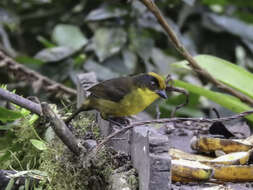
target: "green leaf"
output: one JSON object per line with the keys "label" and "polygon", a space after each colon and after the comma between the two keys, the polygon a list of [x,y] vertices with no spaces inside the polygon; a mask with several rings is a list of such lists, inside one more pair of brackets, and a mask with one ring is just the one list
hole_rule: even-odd
{"label": "green leaf", "polygon": [[102,6],[89,12],[90,13],[86,16],[85,21],[98,21],[113,18],[118,18],[120,17],[128,14],[128,11],[124,10],[125,9],[120,9],[119,6],[115,6],[111,4],[109,5],[111,6],[106,6],[102,5]]}
{"label": "green leaf", "polygon": [[13,121],[17,119],[22,117],[22,114],[19,112],[7,109],[3,107],[0,107],[0,121],[5,122],[9,121]]}
{"label": "green leaf", "polygon": [[14,178],[10,179],[10,180],[6,188],[4,189],[7,190],[12,190],[15,182]]}
{"label": "green leaf", "polygon": [[82,53],[78,55],[74,58],[74,64],[75,66],[79,66],[83,65],[84,62],[86,58],[87,58],[85,54]]}
{"label": "green leaf", "polygon": [[46,150],[47,148],[46,144],[42,141],[35,139],[30,139],[30,141],[34,147],[38,149],[39,150]]}
{"label": "green leaf", "polygon": [[120,76],[118,73],[114,72],[109,68],[104,66],[104,65],[99,64],[95,61],[91,59],[87,60],[83,67],[87,70],[90,71],[92,71],[96,73],[99,73],[98,78],[100,80],[107,80],[111,78],[116,78]]}
{"label": "green leaf", "polygon": [[50,48],[55,47],[57,46],[51,42],[44,37],[42,36],[38,36],[37,39],[41,44],[44,44],[42,45],[46,48]]}
{"label": "green leaf", "polygon": [[[207,55],[201,55],[194,57],[194,58],[202,68],[206,70],[214,77],[218,80],[252,98],[253,98],[253,85],[249,85],[253,83],[253,74],[249,72],[243,68],[234,64],[230,62],[213,56]],[[190,69],[190,68],[191,67],[187,66],[188,61],[183,61],[172,64],[172,65],[178,67]]]}
{"label": "green leaf", "polygon": [[29,190],[30,182],[30,178],[26,178],[25,181],[25,190]]}
{"label": "green leaf", "polygon": [[79,28],[73,25],[61,24],[59,24],[54,28],[52,38],[57,44],[61,46],[65,46],[70,47],[76,50],[80,49],[82,47],[87,44],[88,41]]}
{"label": "green leaf", "polygon": [[129,31],[129,38],[130,42],[129,47],[130,50],[137,53],[144,61],[147,61],[152,55],[152,51],[154,47],[155,43],[153,39],[151,37],[147,30],[140,30],[136,28],[132,27]]}
{"label": "green leaf", "polygon": [[12,161],[11,160],[11,153],[7,150],[5,151],[1,151],[0,154],[0,161],[1,169],[5,169],[9,168],[9,165],[10,167]]}
{"label": "green leaf", "polygon": [[100,28],[96,30],[94,35],[92,39],[91,49],[94,50],[99,59],[100,63],[101,62],[115,54],[119,52],[127,41],[127,33],[121,28],[117,28],[113,27],[115,28]]}
{"label": "green leaf", "polygon": [[55,62],[60,61],[68,57],[69,57],[75,53],[75,49],[71,48],[73,47],[63,46],[60,46],[51,48],[43,49],[36,54],[35,57],[35,58],[40,60],[44,62]]}
{"label": "green leaf", "polygon": [[0,130],[9,130],[13,128],[14,127],[16,126],[14,125],[7,125],[3,126],[0,126]]}
{"label": "green leaf", "polygon": [[[179,80],[175,80],[174,83],[175,86],[180,87],[186,89],[190,92],[195,93],[201,95],[218,104],[234,112],[238,113],[246,111],[251,110],[251,107],[250,107],[246,104],[242,102],[238,99],[232,96],[224,94],[217,92],[211,91],[199,86],[193,85]],[[251,121],[253,121],[253,115],[250,115],[245,117]]]}
{"label": "green leaf", "polygon": [[[0,137],[0,151],[5,150],[8,148],[10,148],[16,138],[17,138],[15,134],[13,133],[15,132],[13,132],[9,130],[10,131],[6,131],[4,135]],[[1,162],[1,158],[0,160]]]}
{"label": "green leaf", "polygon": [[[184,107],[176,111],[176,116],[182,116],[199,117],[203,117],[204,114],[203,113],[200,109],[196,108],[192,108],[187,106],[185,107]],[[175,105],[164,104],[162,105],[161,105],[160,109],[161,113],[161,117],[163,118],[170,117],[171,113],[171,111],[175,109]]]}
{"label": "green leaf", "polygon": [[19,56],[15,58],[16,61],[20,63],[27,64],[31,64],[40,65],[44,64],[44,62],[38,59],[33,58],[28,56]]}
{"label": "green leaf", "polygon": [[29,125],[33,125],[34,123],[35,122],[36,122],[39,117],[38,115],[34,114],[33,113],[28,122]]}
{"label": "green leaf", "polygon": [[[199,102],[199,97],[201,97],[197,94],[191,93],[190,91],[189,96],[189,103],[183,107],[176,111],[178,112],[174,113],[177,115],[175,116],[182,116],[199,117],[203,117],[204,115],[202,111],[198,108]],[[167,100],[166,99],[166,104],[162,104],[160,105],[161,117],[169,117],[171,113],[171,111],[175,109],[176,106],[181,104],[185,102],[186,100],[186,99],[185,95],[181,94],[182,95],[174,96],[169,96]]]}

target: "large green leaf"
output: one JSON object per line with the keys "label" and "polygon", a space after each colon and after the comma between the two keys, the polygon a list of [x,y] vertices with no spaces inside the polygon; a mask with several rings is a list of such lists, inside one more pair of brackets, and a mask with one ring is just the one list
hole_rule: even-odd
{"label": "large green leaf", "polygon": [[[175,80],[174,83],[175,86],[180,87],[186,89],[190,92],[195,93],[201,95],[218,104],[232,111],[237,113],[246,111],[251,109],[248,105],[242,102],[238,99],[232,96],[224,94],[217,92],[211,91],[199,86],[193,85],[179,80]],[[250,115],[245,118],[249,119],[251,121],[253,121],[253,115]]]}
{"label": "large green leaf", "polygon": [[82,32],[77,26],[65,24],[58,24],[54,29],[53,31],[52,38],[57,44],[61,46],[65,46],[70,47],[76,50],[80,49],[81,48],[88,43],[88,41]]}
{"label": "large green leaf", "polygon": [[92,39],[91,49],[94,50],[100,62],[104,61],[105,60],[113,55],[117,54],[123,47],[127,41],[127,33],[122,28],[118,28],[114,27],[115,28],[100,28],[96,30]]}
{"label": "large green leaf", "polygon": [[[202,111],[200,110],[198,105],[200,105],[199,99],[200,95],[199,94],[191,93],[190,91],[189,96],[189,100],[188,104],[176,111],[176,116],[187,116],[185,115],[192,117],[203,117],[204,115]],[[185,102],[186,100],[186,99],[185,95],[181,94],[182,95],[174,96],[169,96],[165,104],[163,102],[160,106],[161,117],[168,117],[171,115],[171,111],[175,109],[175,107]]]}
{"label": "large green leaf", "polygon": [[8,121],[12,121],[22,117],[22,114],[20,112],[14,111],[1,107],[0,108],[0,121],[6,122]]}
{"label": "large green leaf", "polygon": [[[207,55],[200,55],[193,58],[198,62],[198,63],[201,67],[208,71],[214,77],[218,80],[252,98],[253,98],[253,85],[249,85],[253,83],[253,74],[249,72],[243,68],[225,60],[213,56]],[[183,61],[172,64],[173,66],[182,67],[189,69],[191,68],[187,65],[187,61]]]}

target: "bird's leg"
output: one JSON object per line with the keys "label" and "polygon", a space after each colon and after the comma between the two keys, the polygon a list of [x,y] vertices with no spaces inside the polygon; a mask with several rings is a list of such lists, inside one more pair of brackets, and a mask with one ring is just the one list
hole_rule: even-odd
{"label": "bird's leg", "polygon": [[111,123],[120,127],[123,125],[117,121],[116,122],[114,118],[108,118],[107,121],[109,121]]}
{"label": "bird's leg", "polygon": [[87,110],[85,109],[81,107],[82,108],[77,109],[74,113],[73,112],[71,116],[70,116],[65,120],[64,121],[66,125],[68,125],[70,121],[76,117],[80,112],[85,111]]}
{"label": "bird's leg", "polygon": [[130,120],[128,118],[122,117],[110,117],[105,120],[107,120],[113,124],[117,125],[118,126],[125,126],[130,124]]}

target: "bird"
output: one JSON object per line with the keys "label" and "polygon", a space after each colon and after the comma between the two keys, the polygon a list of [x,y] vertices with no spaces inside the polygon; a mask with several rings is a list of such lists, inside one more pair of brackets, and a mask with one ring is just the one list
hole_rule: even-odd
{"label": "bird", "polygon": [[156,73],[152,72],[148,72],[130,76],[115,78],[103,81],[93,86],[87,90],[90,94],[84,101],[81,107],[64,122],[67,124],[78,114],[82,111],[96,110],[100,112],[102,118],[109,121],[113,121],[113,118],[122,118],[130,116],[137,114],[142,111],[152,103],[160,97],[164,98],[168,98],[166,91],[166,83],[162,76]]}

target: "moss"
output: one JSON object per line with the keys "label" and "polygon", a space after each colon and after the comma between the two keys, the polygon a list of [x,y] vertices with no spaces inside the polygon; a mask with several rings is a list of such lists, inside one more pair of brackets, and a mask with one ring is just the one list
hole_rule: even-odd
{"label": "moss", "polygon": [[50,190],[71,189],[78,189],[77,186],[82,184],[79,183],[83,182],[77,177],[81,175],[81,170],[79,170],[77,166],[73,163],[73,159],[70,160],[69,153],[66,152],[64,147],[59,140],[55,140],[50,146],[48,150],[43,152],[42,156],[43,162],[41,163],[40,170],[46,171],[48,175],[49,182],[47,185],[46,189]]}
{"label": "moss", "polygon": [[95,120],[95,114],[83,113],[84,114],[80,114],[73,122],[72,120],[72,124],[74,128],[74,132],[76,136],[76,137],[81,138],[95,139],[99,139],[100,137],[100,131],[98,126]]}
{"label": "moss", "polygon": [[138,189],[138,182],[137,173],[135,169],[132,169],[128,171],[128,177],[127,182],[131,188],[132,189]]}
{"label": "moss", "polygon": [[[55,138],[50,144],[47,150],[42,153],[41,157],[43,161],[40,166],[40,170],[47,172],[49,181],[45,189],[52,190],[81,190],[104,189],[107,185],[108,179],[114,169],[114,162],[112,158],[111,152],[105,149],[99,151],[95,159],[93,159],[88,167],[83,168],[84,158],[75,156],[66,148],[58,138]],[[93,138],[97,137],[94,133],[98,133],[98,127],[92,119],[87,117],[81,116],[81,118],[72,122],[73,130],[76,136],[80,138],[87,136],[88,132]]]}

